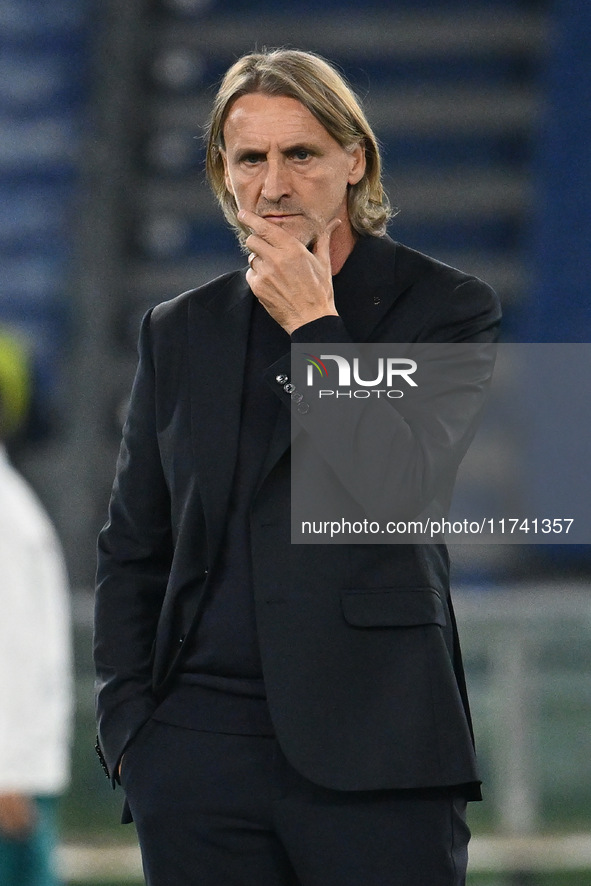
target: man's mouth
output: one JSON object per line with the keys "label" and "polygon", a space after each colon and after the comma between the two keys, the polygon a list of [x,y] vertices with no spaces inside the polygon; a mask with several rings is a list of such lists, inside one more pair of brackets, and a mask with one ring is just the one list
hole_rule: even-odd
{"label": "man's mouth", "polygon": [[287,219],[299,216],[301,213],[274,213],[272,214],[265,214],[263,217],[268,220],[275,221],[287,220]]}

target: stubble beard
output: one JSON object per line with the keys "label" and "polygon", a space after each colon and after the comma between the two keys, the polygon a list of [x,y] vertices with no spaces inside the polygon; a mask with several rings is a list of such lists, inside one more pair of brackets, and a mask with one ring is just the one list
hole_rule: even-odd
{"label": "stubble beard", "polygon": [[287,206],[279,204],[266,204],[263,206],[257,206],[256,210],[256,214],[262,217],[268,214],[280,214],[284,213],[288,215],[293,214],[295,217],[293,221],[274,221],[272,223],[291,233],[290,229],[294,224],[296,228],[292,235],[303,244],[307,249],[312,250],[323,228],[323,220],[315,217],[304,211],[301,207]]}

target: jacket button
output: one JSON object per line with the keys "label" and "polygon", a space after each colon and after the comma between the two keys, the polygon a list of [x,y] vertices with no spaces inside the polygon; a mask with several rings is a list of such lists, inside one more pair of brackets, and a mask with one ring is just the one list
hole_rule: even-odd
{"label": "jacket button", "polygon": [[288,383],[283,385],[283,389],[286,393],[291,394],[296,391],[296,386],[292,383]]}
{"label": "jacket button", "polygon": [[301,402],[297,404],[297,412],[300,414],[305,414],[309,412],[310,407],[308,403],[304,401]]}
{"label": "jacket button", "polygon": [[283,385],[289,381],[289,377],[285,374],[283,373],[279,373],[275,378],[276,382],[281,385]]}

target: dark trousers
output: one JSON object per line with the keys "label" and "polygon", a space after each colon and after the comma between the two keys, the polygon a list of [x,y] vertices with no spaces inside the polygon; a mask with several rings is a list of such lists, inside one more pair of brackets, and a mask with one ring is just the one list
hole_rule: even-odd
{"label": "dark trousers", "polygon": [[464,886],[469,833],[465,820],[465,800],[434,791],[392,791],[340,792],[319,787],[306,780],[290,766],[273,737],[200,732],[152,720],[145,725],[125,755],[121,778],[137,829],[148,886]]}

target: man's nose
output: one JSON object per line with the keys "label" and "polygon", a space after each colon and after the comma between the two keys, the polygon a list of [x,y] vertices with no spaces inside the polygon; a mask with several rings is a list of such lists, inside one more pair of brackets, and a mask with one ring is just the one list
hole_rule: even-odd
{"label": "man's nose", "polygon": [[262,196],[269,202],[277,202],[290,194],[291,190],[289,175],[282,160],[269,159],[267,162],[267,168],[262,190]]}

